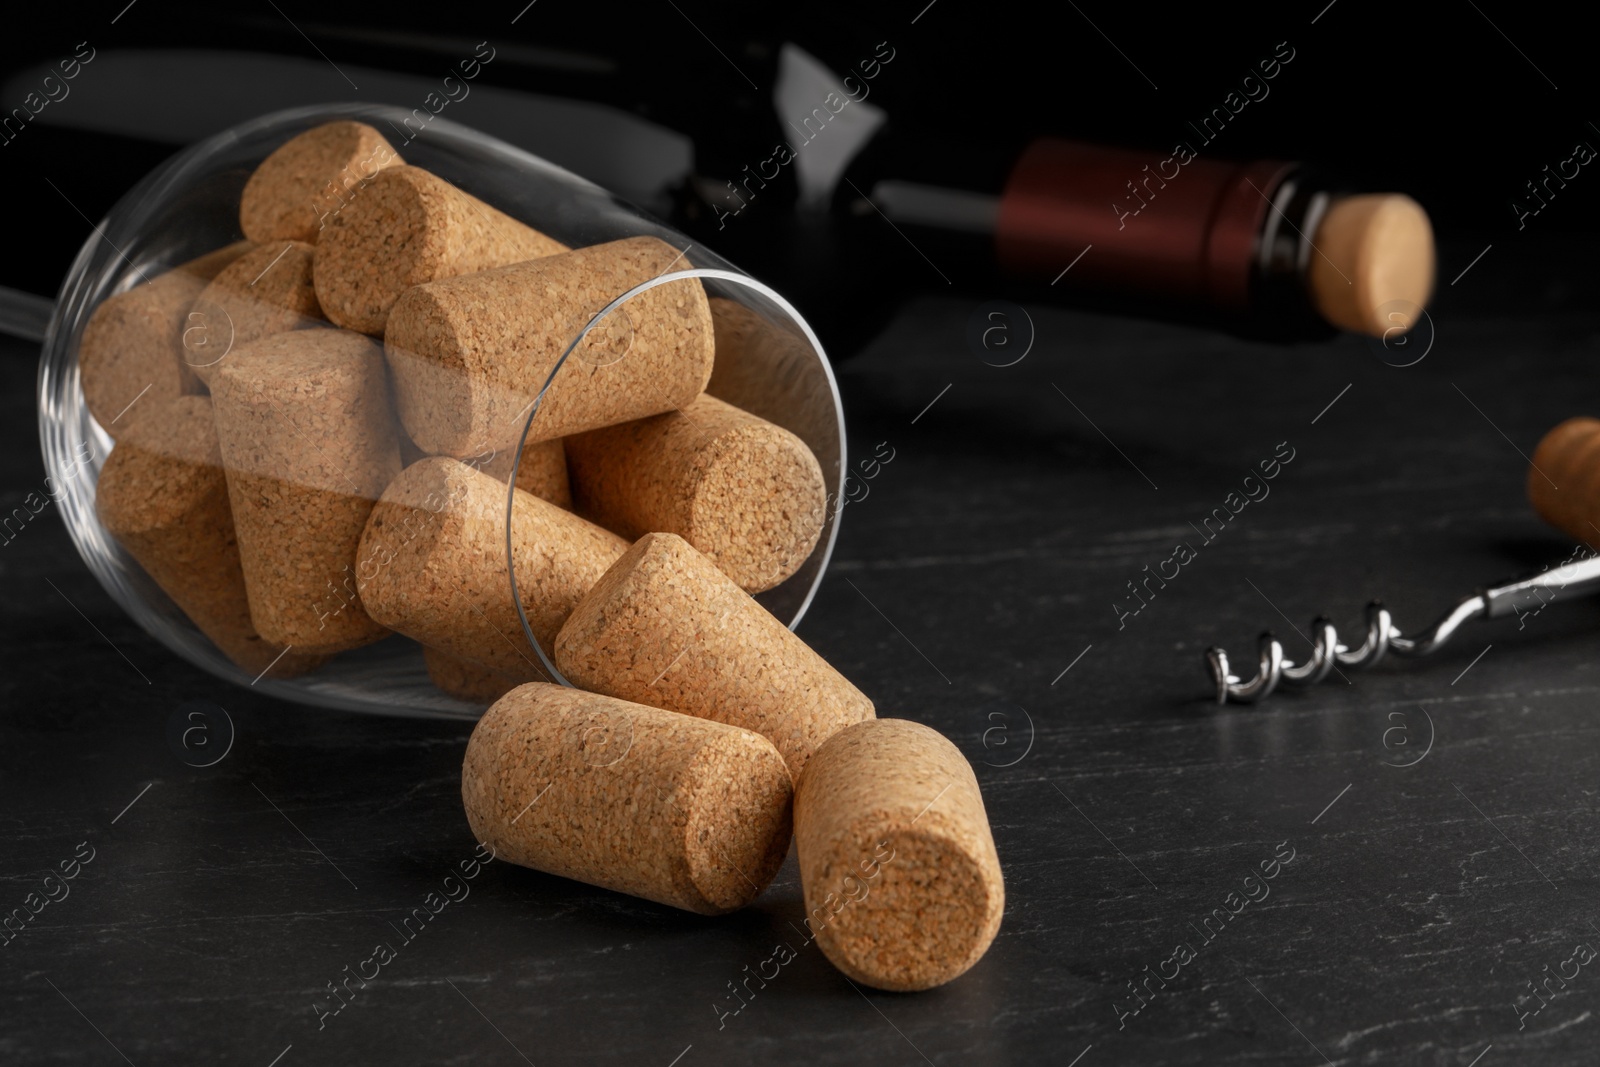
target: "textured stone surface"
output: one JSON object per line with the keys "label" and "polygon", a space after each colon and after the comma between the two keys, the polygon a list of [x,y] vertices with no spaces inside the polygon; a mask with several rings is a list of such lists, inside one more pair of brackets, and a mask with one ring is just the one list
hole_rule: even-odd
{"label": "textured stone surface", "polygon": [[[8,594],[0,611],[0,796],[10,910],[84,840],[98,857],[0,953],[7,1061],[123,1062],[47,979],[135,1064],[192,1061],[263,1064],[354,1062],[522,1064],[507,1037],[535,1064],[708,1065],[998,1064],[1157,1065],[1472,1064],[1590,1065],[1600,992],[1588,968],[1521,1030],[1513,1004],[1584,941],[1600,950],[1590,903],[1600,858],[1599,605],[1553,604],[1531,620],[1475,624],[1431,660],[1395,661],[1251,708],[1216,709],[1200,661],[1209,643],[1245,652],[1269,625],[1301,654],[1300,628],[1324,610],[1347,630],[1376,595],[1413,629],[1478,584],[1566,559],[1574,547],[1527,506],[1525,455],[1562,419],[1596,411],[1593,310],[1546,302],[1547,289],[1586,277],[1590,241],[1563,252],[1537,237],[1560,203],[1510,241],[1489,233],[1443,249],[1443,284],[1495,242],[1457,286],[1441,285],[1436,349],[1412,369],[1388,367],[1357,339],[1279,347],[1200,330],[1028,304],[1038,339],[1015,368],[988,367],[964,346],[979,300],[928,299],[909,306],[879,343],[841,366],[853,470],[885,440],[896,455],[845,509],[834,561],[798,633],[890,715],[934,726],[958,745],[978,776],[1006,881],[1007,915],[991,950],[960,979],[921,995],[853,988],[803,933],[806,912],[793,858],[754,905],[718,921],[494,861],[409,944],[394,930],[475,847],[459,801],[467,727],[299,708],[208,677],[163,650],[100,590],[47,506],[0,548]],[[9,511],[40,486],[32,346],[0,340],[1,467]],[[166,745],[167,720],[196,699],[224,706],[238,730],[231,756],[206,772],[185,767]],[[1191,529],[1284,439],[1298,457],[1209,544]],[[1183,537],[1201,551],[1123,630],[1111,606]],[[399,955],[321,1030],[313,1009],[385,939]],[[1194,930],[1286,843],[1295,858],[1209,941]],[[1135,1016],[1129,982],[1159,970],[1181,940],[1199,953]]]}

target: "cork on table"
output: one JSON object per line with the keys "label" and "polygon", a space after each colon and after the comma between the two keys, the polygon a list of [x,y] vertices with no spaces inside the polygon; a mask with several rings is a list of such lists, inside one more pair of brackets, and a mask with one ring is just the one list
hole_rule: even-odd
{"label": "cork on table", "polygon": [[500,699],[477,724],[467,748],[462,775],[462,798],[475,839],[491,845],[497,858],[695,912],[716,916],[745,906],[766,888],[783,862],[790,841],[792,788],[783,759],[768,740],[748,730],[559,686],[530,682]]}

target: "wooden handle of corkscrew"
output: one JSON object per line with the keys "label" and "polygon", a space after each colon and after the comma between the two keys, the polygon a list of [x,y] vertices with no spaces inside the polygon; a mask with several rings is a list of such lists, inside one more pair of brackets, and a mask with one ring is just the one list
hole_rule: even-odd
{"label": "wooden handle of corkscrew", "polygon": [[1600,550],[1600,420],[1588,417],[1575,417],[1562,422],[1547,433],[1535,450],[1528,473],[1527,485],[1530,502],[1541,518],[1574,539]]}

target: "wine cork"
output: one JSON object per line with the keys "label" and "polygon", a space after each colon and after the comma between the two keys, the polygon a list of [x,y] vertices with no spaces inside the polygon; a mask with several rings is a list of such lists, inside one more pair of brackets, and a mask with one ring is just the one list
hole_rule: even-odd
{"label": "wine cork", "polygon": [[326,315],[337,325],[375,335],[384,334],[391,307],[406,289],[429,282],[568,251],[565,245],[500,212],[436,176],[417,167],[403,165],[384,168],[340,210],[327,218],[318,243],[315,277],[316,291]]}
{"label": "wine cork", "polygon": [[797,781],[815,749],[840,729],[875,716],[871,701],[687,542],[673,534],[651,533],[638,540],[605,574],[574,609],[555,642],[555,663],[565,676],[584,689],[750,729],[772,740]]}
{"label": "wine cork", "polygon": [[[527,682],[542,675],[537,655],[530,647],[511,595],[506,556],[507,487],[490,475],[448,457],[430,457],[410,466],[388,486],[368,522],[357,556],[361,599],[374,619],[424,644]],[[522,606],[535,637],[548,649],[576,603],[628,547],[619,537],[518,488],[512,515],[512,553]]]}
{"label": "wine cork", "polygon": [[[642,236],[418,286],[407,291],[394,306],[384,340],[402,420],[415,442],[430,452],[460,457],[515,446],[534,401],[563,353],[591,318],[624,291],[682,264],[682,253],[656,238]],[[544,395],[528,439],[545,440],[664,412],[686,405],[702,392],[713,367],[713,334],[705,294],[698,279],[684,279],[652,288],[619,307],[575,349]]]}
{"label": "wine cork", "polygon": [[826,957],[851,979],[883,990],[910,991],[940,986],[967,971],[984,953],[998,932],[1005,903],[1002,874],[976,778],[961,752],[938,732],[905,719],[864,721],[835,735],[817,751],[795,793],[794,821],[807,924]]}
{"label": "wine cork", "polygon": [[149,417],[129,427],[103,466],[96,487],[96,509],[99,520],[190,620],[236,665],[252,676],[293,677],[315,667],[321,659],[290,651],[264,640],[252,625],[211,401],[203,396],[186,395],[150,401]]}
{"label": "wine cork", "polygon": [[[114,440],[141,414],[140,405],[152,407],[178,396],[202,392],[202,386],[184,360],[185,335],[191,325],[187,317],[195,300],[215,276],[254,246],[249,242],[238,242],[159,274],[146,283],[104,300],[90,316],[79,345],[78,363],[82,389],[89,411]],[[189,348],[197,352],[210,343],[203,330],[188,335]]]}
{"label": "wine cork", "polygon": [[[572,510],[572,499],[565,450],[561,439],[527,444],[517,471],[517,487],[568,510]],[[514,447],[464,459],[467,464],[487,473],[504,483],[509,476],[515,456]],[[429,455],[421,449],[402,431],[400,438],[402,465],[407,467]]]}
{"label": "wine cork", "polygon": [[792,324],[775,321],[754,309],[722,296],[707,300],[714,324],[716,360],[706,392],[796,434],[810,448],[826,477],[837,476],[841,451],[841,428],[836,417],[836,398],[825,359]]}
{"label": "wine cork", "polygon": [[451,655],[440,650],[423,646],[424,659],[430,679],[440,690],[453,697],[474,704],[489,705],[524,682],[525,678],[509,675]]}
{"label": "wine cork", "polygon": [[1577,416],[1560,423],[1543,437],[1533,454],[1527,477],[1528,497],[1537,514],[1548,523],[1574,539],[1600,550],[1600,472],[1600,420]]}
{"label": "wine cork", "polygon": [[[323,317],[312,286],[313,247],[307,243],[290,241],[277,241],[256,246],[219,273],[196,300],[190,312],[183,353],[187,367],[209,387],[218,368],[249,344],[263,337],[319,324]],[[195,338],[203,336],[203,344],[195,345]]]}
{"label": "wine cork", "polygon": [[420,460],[426,458],[428,454],[421,449],[401,430],[398,434],[398,439],[401,458],[402,468],[407,467]]}
{"label": "wine cork", "polygon": [[463,764],[462,797],[475,839],[493,847],[496,858],[701,914],[724,914],[749,904],[768,886],[784,860],[791,834],[791,786],[782,758],[767,740],[749,731],[554,685],[533,683],[518,688],[494,704],[474,728]]}
{"label": "wine cork", "polygon": [[1427,212],[1410,197],[1392,193],[1341,197],[1333,201],[1315,230],[1306,276],[1312,302],[1323,317],[1340,328],[1384,338],[1392,331],[1404,332],[1414,326],[1433,291],[1435,270],[1435,243]]}
{"label": "wine cork", "polygon": [[[520,462],[517,467],[517,487],[567,510],[573,510],[573,498],[569,478],[568,460],[562,438],[528,443],[523,450]],[[508,478],[516,453],[515,445],[494,453],[486,462],[468,462],[503,482]]]}
{"label": "wine cork", "polygon": [[286,240],[315,243],[327,220],[353,199],[380,170],[403,162],[388,141],[372,126],[359,122],[343,120],[323,124],[293,137],[271,153],[253,172],[243,191],[240,204],[240,227],[247,238],[260,242]]}
{"label": "wine cork", "polygon": [[793,574],[811,553],[821,533],[827,501],[823,475],[815,457],[796,435],[713,397],[703,395],[679,410],[570,437],[567,450],[578,512],[631,541],[651,531],[679,534],[747,592],[756,593],[776,586]]}
{"label": "wine cork", "polygon": [[373,642],[389,632],[369,616],[359,600],[355,567],[360,537],[376,500],[399,469],[399,454],[382,357],[376,345],[363,335],[335,329],[312,329],[268,336],[234,353],[211,381],[216,417],[252,617],[262,636],[305,652],[336,652]]}

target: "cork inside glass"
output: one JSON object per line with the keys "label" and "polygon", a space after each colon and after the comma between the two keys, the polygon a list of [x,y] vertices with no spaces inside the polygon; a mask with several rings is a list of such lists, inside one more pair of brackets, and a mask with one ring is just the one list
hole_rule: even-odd
{"label": "cork inside glass", "polygon": [[[380,714],[475,719],[485,708],[445,695],[430,682],[419,645],[399,635],[341,654],[307,675],[287,680],[247,677],[202,634],[101,526],[95,514],[95,484],[113,441],[87,410],[79,382],[78,347],[88,316],[101,301],[159,272],[240,239],[237,203],[253,167],[287,139],[327,121],[353,118],[384,130],[402,127],[410,112],[394,107],[338,103],[277,112],[223,131],[182,151],[151,173],[121,199],[79,252],[63,284],[42,350],[39,381],[40,436],[47,472],[61,488],[57,503],[78,552],[109,595],[150,635],[187,661],[219,677],[296,703]],[[602,328],[641,291],[679,278],[698,277],[709,295],[740,303],[771,328],[771,343],[751,346],[738,361],[719,361],[708,392],[789,429],[808,443],[822,466],[830,501],[836,500],[845,459],[843,412],[832,370],[814,333],[788,301],[725,260],[592,183],[520,149],[439,117],[403,147],[406,161],[431,171],[507,214],[575,248],[633,236],[652,235],[686,251],[672,271],[620,294],[572,339]],[[820,582],[837,536],[838,509],[831,506],[818,544],[796,575],[756,599],[791,628],[800,622]],[[529,644],[552,675],[559,678],[548,653],[528,636]]]}

